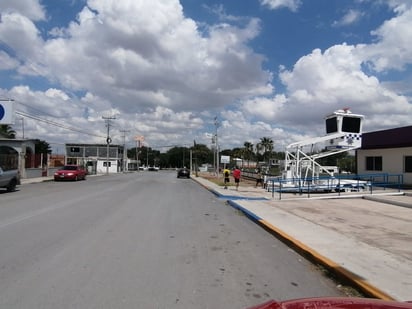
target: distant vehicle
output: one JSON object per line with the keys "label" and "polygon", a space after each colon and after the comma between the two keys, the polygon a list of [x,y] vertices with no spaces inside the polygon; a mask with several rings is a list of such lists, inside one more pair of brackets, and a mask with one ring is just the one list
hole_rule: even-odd
{"label": "distant vehicle", "polygon": [[78,165],[66,165],[64,166],[54,173],[54,179],[55,181],[66,180],[72,180],[76,181],[81,180],[85,180],[86,178],[87,172],[85,169]]}
{"label": "distant vehicle", "polygon": [[307,298],[277,302],[272,300],[262,304],[248,308],[249,309],[297,309],[312,308],[345,309],[362,309],[366,308],[371,309],[381,309],[388,308],[393,309],[412,308],[412,302],[408,302],[388,301],[368,298],[348,297],[325,297],[321,298]]}
{"label": "distant vehicle", "polygon": [[183,177],[188,178],[190,178],[190,170],[187,168],[182,168],[177,171],[177,178]]}
{"label": "distant vehicle", "polygon": [[5,170],[4,171],[2,167],[0,167],[0,188],[5,188],[8,192],[12,192],[16,190],[16,186],[21,184],[20,183],[20,174],[18,170],[17,169]]}
{"label": "distant vehicle", "polygon": [[150,171],[159,171],[159,167],[151,166],[147,169]]}

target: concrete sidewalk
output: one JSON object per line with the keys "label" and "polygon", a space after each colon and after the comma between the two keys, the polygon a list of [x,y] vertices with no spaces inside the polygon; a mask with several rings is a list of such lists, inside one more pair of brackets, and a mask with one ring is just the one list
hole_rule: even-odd
{"label": "concrete sidewalk", "polygon": [[25,178],[21,179],[21,183],[22,185],[32,183],[37,183],[49,181],[51,181],[55,178],[52,176],[42,176],[44,177],[27,178]]}
{"label": "concrete sidewalk", "polygon": [[233,186],[226,189],[201,177],[193,177],[193,179],[236,208],[244,212],[247,216],[263,226],[301,253],[323,266],[343,279],[348,281],[369,296],[387,300],[391,299],[401,301],[412,300],[412,196],[394,191],[383,191],[378,194],[359,193],[345,194],[339,197],[327,198],[328,194],[311,195],[310,197],[287,194],[281,200],[263,189],[241,185],[238,192]]}

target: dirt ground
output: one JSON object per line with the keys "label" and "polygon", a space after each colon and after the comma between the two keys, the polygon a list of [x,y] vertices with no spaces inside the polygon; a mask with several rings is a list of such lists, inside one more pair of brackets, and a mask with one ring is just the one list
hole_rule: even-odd
{"label": "dirt ground", "polygon": [[[207,172],[200,172],[199,171],[198,176],[213,182],[219,185],[223,186],[224,184],[224,178],[222,174],[219,175],[219,177],[215,177],[217,176],[213,173]],[[251,180],[243,178],[241,178],[241,185],[244,186],[255,186],[256,182],[255,180]],[[229,186],[231,185],[234,186],[234,180],[232,176],[231,175]]]}

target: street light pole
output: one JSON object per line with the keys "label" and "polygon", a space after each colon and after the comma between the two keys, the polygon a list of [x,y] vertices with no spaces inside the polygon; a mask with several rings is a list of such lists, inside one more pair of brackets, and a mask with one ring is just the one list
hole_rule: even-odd
{"label": "street light pole", "polygon": [[112,141],[110,137],[110,129],[111,123],[110,121],[115,119],[117,118],[110,116],[112,117],[104,117],[103,115],[102,120],[103,118],[106,122],[107,130],[107,137],[106,141],[107,145],[106,151],[107,149],[106,166],[106,173],[108,176],[109,172],[109,148],[110,144]]}

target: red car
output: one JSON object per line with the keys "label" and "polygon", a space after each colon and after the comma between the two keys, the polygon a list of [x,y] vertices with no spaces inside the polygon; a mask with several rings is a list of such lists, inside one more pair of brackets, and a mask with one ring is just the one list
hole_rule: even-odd
{"label": "red car", "polygon": [[344,297],[326,297],[322,298],[311,298],[281,301],[282,302],[271,301],[249,308],[250,309],[325,309],[334,309],[332,308],[341,309],[393,309],[412,308],[412,302],[408,302],[388,301],[368,298]]}
{"label": "red car", "polygon": [[55,181],[66,180],[75,180],[73,181],[81,180],[85,180],[87,172],[81,166],[75,165],[66,165],[64,166],[54,173],[54,179]]}

